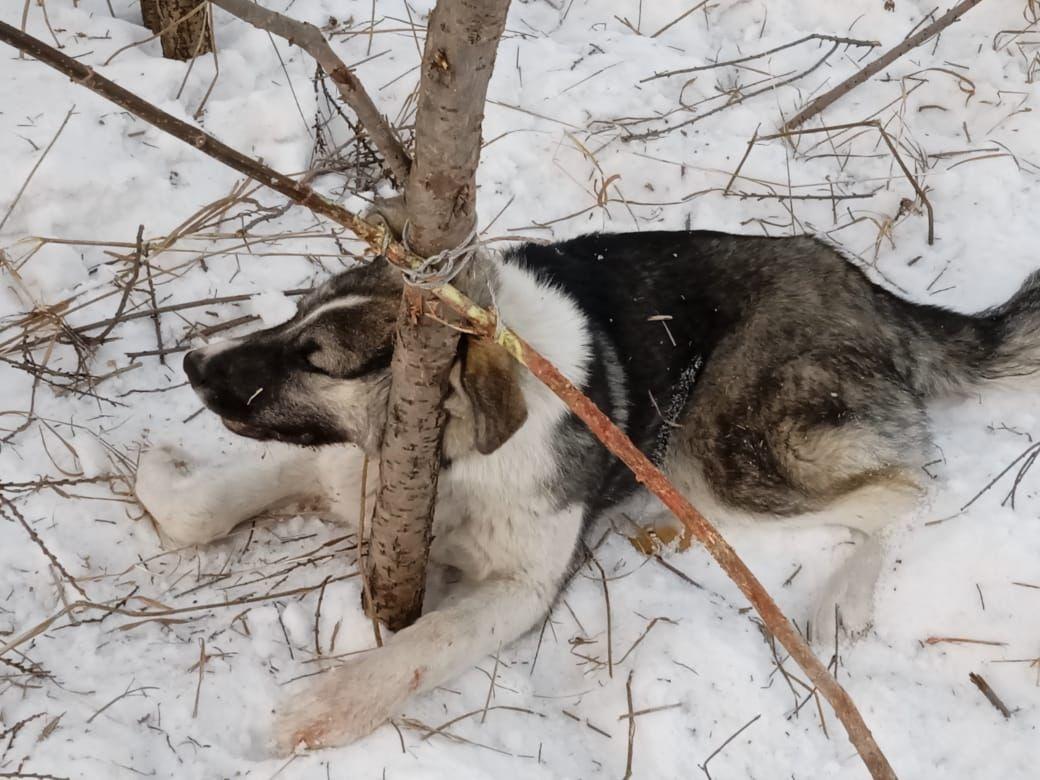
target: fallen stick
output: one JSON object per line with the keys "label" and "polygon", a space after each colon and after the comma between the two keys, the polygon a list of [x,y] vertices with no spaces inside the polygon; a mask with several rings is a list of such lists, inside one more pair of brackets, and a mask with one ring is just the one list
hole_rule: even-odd
{"label": "fallen stick", "polygon": [[982,0],[963,0],[931,24],[909,37],[840,84],[812,101],[783,126],[784,132],[796,128],[849,92],[886,68],[900,57],[928,40],[956,21],[966,12],[978,4]]}
{"label": "fallen stick", "polygon": [[[631,469],[638,480],[660,499],[707,550],[754,607],[770,632],[776,637],[834,709],[849,738],[874,780],[893,780],[897,777],[848,693],[826,669],[746,565],[719,532],[673,487],[664,475],[605,414],[547,360],[492,313],[447,283],[430,291],[453,310],[468,319],[478,333],[499,344],[566,403],[608,449]],[[316,193],[313,189],[269,168],[221,142],[196,127],[174,117],[100,75],[92,69],[10,25],[0,22],[0,40],[39,60],[108,99],[152,125],[192,145],[204,153],[347,228],[399,268],[417,269],[424,260],[393,239],[385,226],[376,226]]]}
{"label": "fallen stick", "polygon": [[1010,719],[1012,712],[993,690],[985,679],[976,673],[969,673],[969,679],[980,691],[993,706],[1002,714],[1005,719]]}

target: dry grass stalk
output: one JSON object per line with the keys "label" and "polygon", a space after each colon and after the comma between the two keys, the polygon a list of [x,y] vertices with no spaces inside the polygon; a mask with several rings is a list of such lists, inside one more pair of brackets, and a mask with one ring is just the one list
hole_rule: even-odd
{"label": "dry grass stalk", "polygon": [[[695,79],[688,80],[681,89],[679,99],[680,107],[667,115],[686,110],[691,110],[702,103],[726,97],[726,101],[722,104],[677,124],[628,135],[624,141],[651,140],[701,121],[711,116],[762,94],[774,92],[777,88],[795,83],[820,68],[843,46],[850,46],[871,48],[880,45],[876,42],[819,34],[812,34],[799,39],[763,52],[727,61],[666,72],[647,77],[643,82],[748,62],[814,40],[831,43],[830,48],[809,67],[790,75],[786,73],[761,79],[751,84],[738,84],[694,104],[687,104],[683,99],[683,92]],[[761,85],[758,89],[747,91],[749,87]]]}
{"label": "dry grass stalk", "polygon": [[858,122],[799,130],[786,130],[770,135],[758,136],[756,132],[750,140],[744,154],[727,183],[724,193],[728,193],[733,183],[739,176],[752,148],[757,142],[773,140],[780,138],[789,139],[794,136],[822,133],[859,127],[876,129],[889,150],[893,158],[925,208],[927,217],[928,234],[927,238],[929,246],[934,243],[934,211],[925,191],[901,157],[893,140],[880,121],[872,119]]}
{"label": "dry grass stalk", "polygon": [[633,708],[632,682],[634,673],[634,670],[630,670],[626,683],[627,717],[628,722],[627,727],[627,743],[626,764],[624,780],[629,780],[632,776],[633,770],[634,750],[635,728],[635,721],[636,713]]}
{"label": "dry grass stalk", "polygon": [[0,230],[2,230],[14,209],[17,205],[33,177],[41,165],[64,130],[75,110],[74,105],[66,114],[59,127],[39,158],[33,166],[5,213],[3,219],[0,219]]}
{"label": "dry grass stalk", "polygon": [[708,780],[712,779],[707,767],[708,763],[721,752],[734,740],[742,733],[762,717],[758,714],[739,729],[728,738],[716,749],[711,753],[699,767],[704,773]]}
{"label": "dry grass stalk", "polygon": [[[82,600],[70,603],[54,614],[0,646],[0,656],[4,655],[46,631],[59,620],[67,615],[71,617],[80,611],[91,610],[137,618],[162,618],[172,615],[193,613],[247,604],[271,601],[276,599],[308,593],[322,587],[320,582],[319,584],[254,596],[249,596],[226,601],[213,602],[176,608],[161,608],[148,611],[126,609],[124,606],[98,603],[87,600]],[[355,573],[327,579],[329,583],[350,579],[358,575]]]}
{"label": "dry grass stalk", "polygon": [[613,657],[613,637],[611,607],[607,577],[603,568],[594,555],[590,550],[589,555],[589,561],[595,566],[599,573],[603,591],[605,605],[606,619],[606,648],[608,676],[613,679],[614,662]]}

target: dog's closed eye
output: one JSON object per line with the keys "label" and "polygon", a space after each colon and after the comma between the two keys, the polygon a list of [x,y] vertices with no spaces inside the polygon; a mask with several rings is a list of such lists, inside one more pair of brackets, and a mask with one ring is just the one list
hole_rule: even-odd
{"label": "dog's closed eye", "polygon": [[330,376],[337,376],[343,369],[343,355],[336,350],[324,347],[319,341],[313,338],[309,338],[301,344],[300,350],[309,370]]}

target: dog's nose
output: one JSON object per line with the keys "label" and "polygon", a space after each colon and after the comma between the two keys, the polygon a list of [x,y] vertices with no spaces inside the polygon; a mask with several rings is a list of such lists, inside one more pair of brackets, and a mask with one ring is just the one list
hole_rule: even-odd
{"label": "dog's nose", "polygon": [[201,354],[201,350],[193,350],[186,353],[183,362],[183,369],[192,387],[198,388],[203,384],[202,365],[203,359]]}

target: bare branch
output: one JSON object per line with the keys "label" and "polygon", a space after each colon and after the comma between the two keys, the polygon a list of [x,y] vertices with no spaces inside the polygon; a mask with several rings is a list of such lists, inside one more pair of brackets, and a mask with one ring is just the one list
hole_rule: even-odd
{"label": "bare branch", "polygon": [[393,130],[353,72],[335,53],[318,28],[309,23],[299,21],[265,8],[249,0],[210,0],[213,4],[253,26],[285,39],[292,45],[298,46],[310,54],[336,85],[343,100],[349,105],[383,157],[398,183],[403,186],[409,175],[411,160]]}
{"label": "bare branch", "polygon": [[956,21],[966,12],[978,4],[982,0],[963,0],[931,24],[911,36],[866,66],[847,80],[815,99],[784,125],[784,130],[790,130],[799,126],[837,100],[887,67],[900,57],[928,40]]}
{"label": "bare branch", "polygon": [[658,74],[642,81],[649,81],[670,76],[711,69],[724,66],[737,64],[763,57],[778,51],[795,46],[810,40],[830,41],[831,47],[809,67],[790,76],[775,80],[765,79],[768,83],[763,87],[746,93],[741,90],[730,93],[727,102],[702,114],[698,114],[678,124],[647,131],[625,137],[624,141],[647,140],[654,139],[701,121],[708,117],[758,96],[795,82],[810,74],[825,64],[834,53],[843,45],[847,47],[852,46],[872,47],[879,44],[875,42],[817,34],[813,34],[761,53],[728,61]]}
{"label": "bare branch", "polygon": [[743,56],[739,58],[711,63],[704,65],[663,72],[641,79],[639,83],[645,83],[664,78],[740,64],[762,58],[778,52],[794,47],[811,40],[827,41],[833,43],[851,46],[873,48],[879,46],[879,42],[816,33],[808,35],[798,39],[755,54]]}

